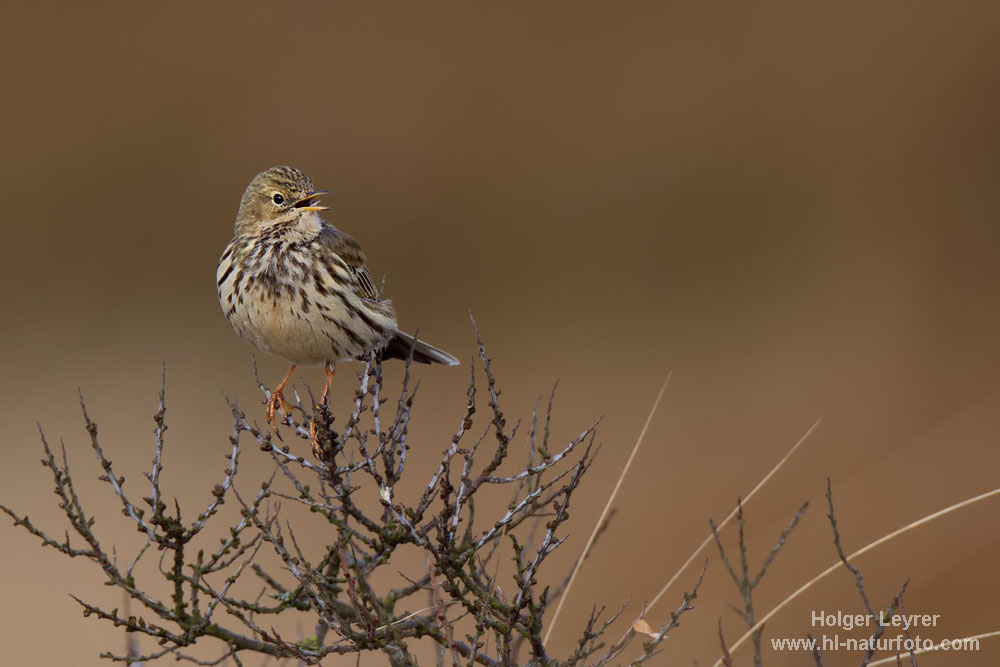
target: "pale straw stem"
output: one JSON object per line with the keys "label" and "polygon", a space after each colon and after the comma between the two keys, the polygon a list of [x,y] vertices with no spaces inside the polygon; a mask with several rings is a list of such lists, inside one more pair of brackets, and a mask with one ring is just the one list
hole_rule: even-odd
{"label": "pale straw stem", "polygon": [[[768,482],[806,440],[819,425],[823,418],[820,418],[808,429],[788,452],[752,490],[742,501],[744,505]],[[690,556],[647,606],[647,611],[653,607],[714,538],[710,533],[701,544]],[[736,514],[739,507],[735,507],[718,526],[719,532]]]}
{"label": "pale straw stem", "polygon": [[[966,643],[973,641],[977,642],[981,639],[996,637],[1000,637],[1000,630],[956,639],[947,640],[949,647],[957,645],[961,646]],[[940,650],[944,646],[945,642],[939,642],[931,647],[916,649],[912,651],[913,656]],[[883,664],[896,663],[896,655],[884,658],[868,663],[872,667]]]}
{"label": "pale straw stem", "polygon": [[[993,490],[955,504],[919,519],[874,541],[847,557],[847,561],[852,561],[876,547],[889,541],[911,530],[964,507],[1000,494],[1000,487]],[[839,560],[802,586],[780,603],[760,620],[734,643],[727,649],[730,654],[742,645],[752,634],[758,630],[782,609],[818,582],[835,570],[843,566],[843,562]],[[723,658],[721,657],[714,663],[714,667],[722,665]]]}
{"label": "pale straw stem", "polygon": [[591,548],[598,533],[606,518],[627,473],[646,434],[671,377],[672,371],[668,375],[653,405],[629,457],[603,510],[581,554],[576,563],[551,620],[543,640],[543,645],[547,645],[553,629],[578,573]]}

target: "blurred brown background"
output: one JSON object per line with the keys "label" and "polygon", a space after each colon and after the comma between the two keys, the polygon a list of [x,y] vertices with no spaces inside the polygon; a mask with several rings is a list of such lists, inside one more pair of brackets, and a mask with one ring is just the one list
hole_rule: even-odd
{"label": "blurred brown background", "polygon": [[[219,310],[212,280],[243,189],[254,173],[274,164],[298,165],[326,190],[331,221],[362,241],[374,276],[386,275],[403,325],[467,360],[475,350],[466,312],[472,310],[486,338],[511,416],[523,417],[559,377],[555,433],[564,440],[603,413],[601,460],[574,506],[574,534],[544,574],[556,582],[581,547],[669,369],[675,373],[647,441],[618,501],[619,515],[587,563],[551,641],[554,655],[567,655],[592,604],[614,606],[631,596],[631,619],[708,533],[708,517],[723,518],[819,416],[825,421],[801,451],[747,508],[750,549],[759,561],[803,499],[814,503],[757,594],[761,614],[835,559],[822,497],[825,477],[833,477],[848,551],[942,507],[1000,485],[999,225],[1000,11],[991,3],[861,3],[832,10],[796,4],[554,3],[378,3],[231,3],[210,8],[124,3],[8,6],[0,35],[3,86],[0,218],[4,229],[0,498],[59,536],[63,529],[39,455],[36,420],[55,442],[64,437],[88,506],[104,513],[96,528],[129,559],[137,539],[101,486],[78,412],[76,390],[82,388],[110,456],[137,489],[151,457],[151,417],[162,362],[168,373],[167,487],[196,515],[222,472],[230,424],[222,390],[261,414],[250,371],[250,349],[233,334]],[[942,614],[941,626],[924,633],[934,640],[999,630],[1000,499],[992,499],[917,530],[860,560],[873,600],[881,608],[908,577],[907,612]],[[0,530],[0,636],[6,665],[91,665],[102,650],[122,651],[122,633],[82,615],[68,593],[118,606],[91,562],[69,561],[3,520]],[[746,628],[725,604],[740,601],[714,550],[698,607],[672,635],[658,664],[711,664],[719,653],[716,624],[721,616],[731,642]],[[461,416],[466,370],[422,369],[414,446],[437,453]],[[849,575],[839,571],[772,621],[767,636],[804,636],[812,609],[862,611]],[[920,665],[997,665],[1000,638],[975,653],[925,656]],[[694,578],[691,571],[650,617],[661,624]],[[245,458],[248,489],[265,463],[250,447]],[[285,362],[260,355],[265,379],[280,379]],[[804,665],[804,655],[772,654],[767,665]],[[854,655],[831,654],[826,664],[856,664]],[[343,400],[354,370],[338,375]]]}

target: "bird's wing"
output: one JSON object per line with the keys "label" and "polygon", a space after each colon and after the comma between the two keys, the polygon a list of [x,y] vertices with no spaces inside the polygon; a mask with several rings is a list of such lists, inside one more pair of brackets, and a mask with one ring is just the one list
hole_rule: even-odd
{"label": "bird's wing", "polygon": [[332,227],[324,226],[317,240],[321,247],[338,258],[348,269],[354,281],[352,286],[356,294],[362,298],[376,300],[378,299],[378,293],[372,281],[366,265],[366,257],[358,242],[351,236]]}

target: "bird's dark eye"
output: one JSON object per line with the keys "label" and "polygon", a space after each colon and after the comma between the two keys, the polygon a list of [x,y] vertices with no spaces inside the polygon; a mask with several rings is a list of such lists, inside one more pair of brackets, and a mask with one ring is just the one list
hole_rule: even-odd
{"label": "bird's dark eye", "polygon": [[280,205],[284,203],[284,199],[283,195],[279,193],[275,193],[273,196],[273,201],[276,205]]}

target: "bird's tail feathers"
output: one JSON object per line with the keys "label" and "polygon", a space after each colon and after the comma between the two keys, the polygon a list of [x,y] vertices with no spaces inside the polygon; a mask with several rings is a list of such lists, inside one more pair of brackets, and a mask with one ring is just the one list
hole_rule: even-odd
{"label": "bird's tail feathers", "polygon": [[417,340],[414,336],[398,330],[394,336],[387,344],[383,350],[383,359],[397,359],[408,360],[412,350],[413,361],[428,364],[437,363],[451,366],[459,364],[459,360],[450,354],[421,340]]}

